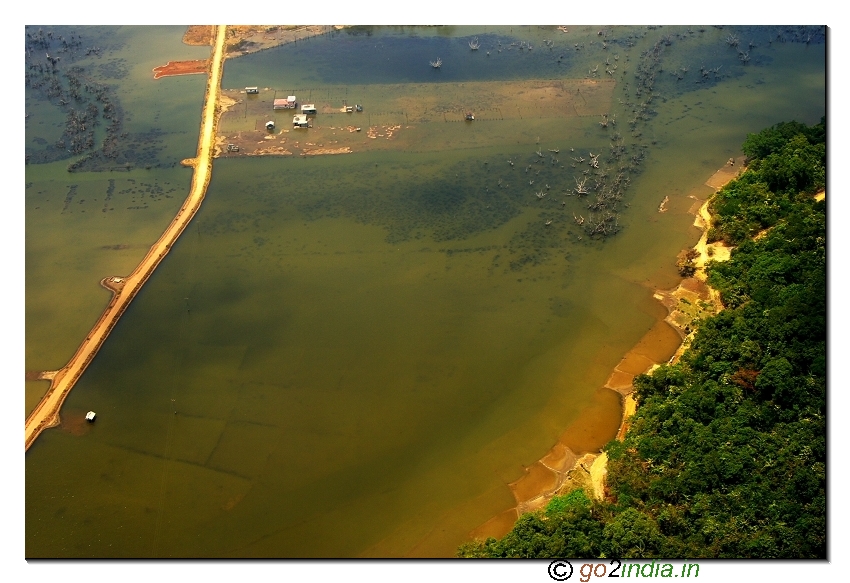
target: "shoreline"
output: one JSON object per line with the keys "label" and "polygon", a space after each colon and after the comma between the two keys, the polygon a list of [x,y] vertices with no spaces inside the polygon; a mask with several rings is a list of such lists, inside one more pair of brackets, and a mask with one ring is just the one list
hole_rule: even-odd
{"label": "shoreline", "polygon": [[[691,248],[697,256],[690,261],[695,270],[693,276],[683,278],[676,287],[668,290],[655,290],[652,296],[667,309],[668,315],[660,320],[628,351],[614,368],[602,388],[619,393],[622,405],[622,417],[615,439],[622,441],[629,427],[629,421],[638,408],[634,394],[633,379],[640,374],[648,374],[663,363],[671,364],[676,363],[690,343],[696,330],[692,325],[694,320],[718,312],[722,307],[718,293],[706,283],[705,266],[710,261],[724,261],[729,259],[731,249],[720,243],[707,243],[708,230],[712,224],[708,206],[713,198],[713,193],[696,210],[693,224],[702,230],[701,239]],[[547,453],[531,466],[526,467],[524,475],[508,485],[517,503],[515,507],[503,511],[470,532],[471,539],[501,538],[509,532],[518,518],[524,513],[544,508],[553,497],[580,488],[589,488],[598,500],[606,496],[607,455],[604,451],[576,454],[564,443],[562,437]],[[712,175],[704,184],[714,189],[715,193],[742,172],[744,157],[735,159],[735,165],[726,164]],[[672,351],[664,336],[674,332],[679,340]],[[657,212],[665,212],[669,198],[665,197]]]}

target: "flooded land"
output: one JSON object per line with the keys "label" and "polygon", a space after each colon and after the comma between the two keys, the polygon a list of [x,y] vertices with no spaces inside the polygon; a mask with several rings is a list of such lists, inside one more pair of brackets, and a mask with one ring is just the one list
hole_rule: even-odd
{"label": "flooded land", "polygon": [[[219,142],[219,151],[227,157],[361,152],[373,150],[419,151],[493,146],[503,143],[506,135],[516,135],[544,120],[590,117],[600,119],[611,110],[615,81],[607,79],[552,80],[538,79],[519,81],[483,81],[460,83],[433,83],[383,84],[331,87],[320,90],[290,88],[282,91],[264,88],[256,94],[247,94],[245,89],[223,91],[229,107],[222,117]],[[293,118],[305,104],[313,104],[318,115],[308,117],[309,128],[293,128]],[[286,99],[291,95],[302,101],[292,110],[273,109],[275,100]],[[547,150],[547,161],[561,163],[558,148]],[[439,127],[441,123],[462,123],[462,128],[449,126]],[[565,150],[564,162],[573,162]]]}
{"label": "flooded land", "polygon": [[[825,114],[825,38],[818,27],[323,27],[314,35],[226,59],[222,84],[223,106],[211,183],[200,211],[136,297],[64,404],[61,426],[45,431],[26,454],[26,555],[37,557],[449,557],[468,537],[504,532],[539,493],[553,488],[578,456],[598,449],[617,434],[622,418],[621,384],[675,352],[681,336],[664,321],[669,309],[653,295],[677,285],[676,255],[699,239],[693,216],[713,190],[704,182],[739,151],[746,134],[787,119],[813,124]],[[203,61],[211,49],[182,42],[186,27],[27,27],[28,43],[61,50],[60,36],[70,45],[61,77],[33,50],[28,62],[26,152],[26,415],[48,388],[38,373],[63,367],[110,300],[99,280],[131,272],[170,223],[188,193],[192,173],[179,162],[195,155],[205,87],[204,74],[154,78],[153,69],[172,61]],[[72,77],[78,79],[81,109],[93,105],[101,117],[90,138],[70,109]],[[301,104],[315,105],[309,128],[293,128]],[[298,111],[273,109],[274,99],[296,96]],[[82,421],[89,409],[98,412],[94,425]]]}

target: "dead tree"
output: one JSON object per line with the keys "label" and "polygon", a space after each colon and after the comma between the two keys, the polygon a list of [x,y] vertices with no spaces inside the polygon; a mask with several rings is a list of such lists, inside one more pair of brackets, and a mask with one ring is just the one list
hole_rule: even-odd
{"label": "dead tree", "polygon": [[576,183],[576,187],[574,189],[575,193],[580,196],[589,194],[585,184],[588,178],[584,178],[580,181],[574,177]]}

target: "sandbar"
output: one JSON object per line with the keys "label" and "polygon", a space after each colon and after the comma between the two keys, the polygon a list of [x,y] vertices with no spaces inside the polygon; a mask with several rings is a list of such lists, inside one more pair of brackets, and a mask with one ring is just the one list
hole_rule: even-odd
{"label": "sandbar", "polygon": [[203,60],[175,61],[170,61],[165,65],[158,66],[153,69],[154,79],[159,79],[163,77],[193,74],[207,74],[209,67],[209,60],[205,59]]}

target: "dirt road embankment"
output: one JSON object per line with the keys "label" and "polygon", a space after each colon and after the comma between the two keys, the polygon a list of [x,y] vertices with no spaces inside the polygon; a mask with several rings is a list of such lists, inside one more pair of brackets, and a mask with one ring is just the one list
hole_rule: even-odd
{"label": "dirt road embankment", "polygon": [[126,277],[112,276],[111,281],[120,280],[120,286],[108,286],[113,296],[103,313],[67,365],[53,374],[50,388],[25,422],[25,448],[28,449],[44,429],[58,425],[60,409],[71,390],[88,366],[132,300],[172,247],[200,207],[210,180],[217,121],[217,106],[223,68],[226,26],[218,26],[204,104],[197,156],[193,159],[194,170],[190,193],[175,217],[135,270]]}

